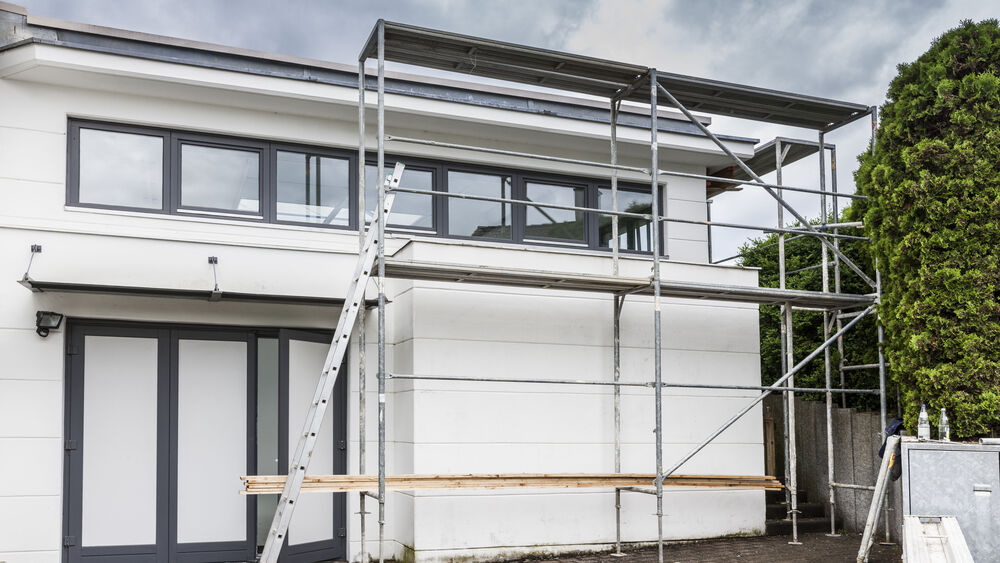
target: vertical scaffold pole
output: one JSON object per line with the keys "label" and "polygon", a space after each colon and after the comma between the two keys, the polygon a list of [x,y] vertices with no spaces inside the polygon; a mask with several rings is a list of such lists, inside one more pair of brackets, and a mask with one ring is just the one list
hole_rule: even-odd
{"label": "vertical scaffold pole", "polygon": [[[613,318],[613,351],[614,371],[613,376],[616,383],[620,382],[620,343],[620,323],[622,306],[624,301],[624,295],[614,295]],[[613,390],[614,396],[614,441],[615,445],[614,468],[615,473],[621,473],[621,386],[615,385]],[[615,556],[622,556],[621,547],[621,488],[615,488],[616,531]]]}
{"label": "vertical scaffold pole", "polygon": [[[832,222],[836,224],[840,222],[838,191],[836,146],[830,146],[830,154],[831,182],[833,207]],[[837,342],[840,389],[846,388],[844,367],[846,363],[845,356],[845,342],[842,335]],[[842,292],[840,258],[834,254],[833,258],[834,276],[834,290],[837,294]],[[837,331],[842,327],[842,321],[840,316],[841,310],[835,311]],[[840,393],[841,408],[846,408],[846,393]],[[839,249],[839,238],[834,238],[834,246]],[[833,231],[835,235],[839,234],[839,229],[835,227]]]}
{"label": "vertical scaffold pole", "polygon": [[[798,540],[797,519],[798,512],[797,501],[797,454],[795,424],[795,404],[793,392],[785,391],[788,415],[789,465],[788,485],[790,492],[790,500],[789,511],[792,523],[792,541],[787,543],[793,545],[802,545]],[[786,328],[786,345],[787,365],[795,365],[794,358],[793,323],[791,302],[783,305]],[[794,375],[785,380],[787,387],[794,387]]]}
{"label": "vertical scaffold pole", "polygon": [[[826,391],[825,396],[828,499],[830,510],[830,529],[829,536],[836,536],[835,513],[835,489],[833,485],[834,479],[833,414],[833,396],[831,391],[832,373],[831,349],[827,347],[824,351],[824,370]],[[820,196],[820,215],[822,223],[828,223],[827,199],[826,194],[825,137],[822,131],[818,133],[819,177]],[[822,293],[828,293],[830,289],[829,284],[829,258],[826,246],[821,246],[822,264]],[[831,324],[831,317],[836,319],[837,313],[826,310],[823,313],[823,324],[824,342],[830,338]],[[838,337],[838,344],[843,340]]]}
{"label": "vertical scaffold pole", "polygon": [[[359,134],[358,157],[358,214],[359,248],[363,252],[366,219],[365,172],[366,140],[365,121],[366,101],[365,66],[367,56],[359,62],[358,73],[359,96],[358,105]],[[366,320],[367,309],[363,304],[358,317],[358,348],[359,374],[358,397],[359,443],[358,447],[359,465],[359,474],[363,476],[366,472]],[[367,492],[362,490],[359,494],[359,517],[360,561],[367,562],[366,541],[366,521],[367,517],[366,504]]]}
{"label": "vertical scaffold pole", "polygon": [[655,481],[656,491],[658,544],[658,563],[663,563],[663,488],[661,476],[663,472],[662,407],[662,377],[660,267],[660,228],[658,163],[658,106],[657,99],[658,85],[656,69],[649,70],[650,89],[651,175],[652,218],[653,286],[654,321],[654,374],[656,459],[657,477]]}
{"label": "vertical scaffold pole", "polygon": [[[786,470],[787,509],[792,523],[792,545],[801,545],[798,541],[797,520],[797,470],[795,432],[795,413],[794,394],[787,390],[783,392],[785,409]],[[782,322],[785,358],[785,366],[791,366],[795,365],[794,359],[792,306],[789,302],[782,305]],[[784,239],[782,235],[779,239],[779,284],[781,289],[785,289],[786,283]],[[785,155],[785,150],[778,141],[775,146],[778,151],[777,174],[777,184],[781,185],[781,168]],[[779,227],[783,227],[783,207],[779,202],[778,211]],[[794,375],[786,380],[786,387],[794,387]],[[778,191],[779,197],[782,192]]]}
{"label": "vertical scaffold pole", "polygon": [[386,471],[386,441],[385,414],[386,410],[385,321],[385,250],[384,243],[386,215],[385,210],[385,157],[384,153],[385,133],[385,82],[384,77],[385,55],[385,34],[384,21],[379,19],[377,31],[377,55],[378,59],[377,94],[377,152],[378,220],[377,224],[378,234],[377,249],[378,265],[377,289],[378,293],[378,453],[379,549],[379,562],[384,563],[385,515],[386,491],[385,483]]}
{"label": "vertical scaffold pole", "polygon": [[[617,159],[617,125],[620,103],[620,99],[611,99],[610,128],[610,147],[612,168],[611,185],[611,205],[613,212],[618,213],[618,180]],[[611,219],[612,227],[613,273],[616,277],[619,273],[619,254],[620,250],[619,233],[619,217],[616,215],[612,215]]]}
{"label": "vertical scaffold pole", "polygon": [[[617,384],[620,380],[620,324],[621,312],[624,296],[613,295],[613,379]],[[614,413],[614,473],[621,473],[621,386],[615,385],[613,389]],[[614,97],[611,101],[610,114],[610,153],[612,166],[617,166],[617,125],[620,100]],[[613,275],[617,276],[619,272],[619,218],[616,214],[611,217],[612,226]],[[616,529],[615,556],[622,556],[621,547],[621,488],[615,488],[615,497]],[[618,212],[618,173],[617,168],[612,168],[611,185],[611,205],[614,212]]]}
{"label": "vertical scaffold pole", "polygon": [[[785,495],[786,519],[790,518],[790,512],[786,511],[791,505],[791,496],[788,478],[790,473],[789,446],[788,392],[782,392],[782,401],[783,444],[784,448],[783,467],[785,478]],[[790,367],[787,360],[787,329],[783,305],[780,314],[780,354],[781,374],[787,373]],[[779,289],[786,289],[785,246],[785,233],[778,233],[778,255]],[[782,185],[782,168],[784,156],[783,145],[781,139],[776,139],[775,144],[776,174],[776,185]],[[777,224],[778,228],[784,228],[784,208],[778,203],[777,208]],[[778,187],[777,192],[780,198],[782,195],[782,190]]]}

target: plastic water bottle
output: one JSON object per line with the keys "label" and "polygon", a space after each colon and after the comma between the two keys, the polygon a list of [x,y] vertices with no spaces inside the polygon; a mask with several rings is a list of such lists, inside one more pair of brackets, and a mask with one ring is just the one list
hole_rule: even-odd
{"label": "plastic water bottle", "polygon": [[939,440],[944,441],[950,441],[950,427],[947,415],[946,414],[946,409],[942,408],[941,410],[939,422],[938,426]]}
{"label": "plastic water bottle", "polygon": [[926,410],[926,405],[922,403],[920,413],[918,419],[918,440],[931,440],[930,430],[929,417]]}

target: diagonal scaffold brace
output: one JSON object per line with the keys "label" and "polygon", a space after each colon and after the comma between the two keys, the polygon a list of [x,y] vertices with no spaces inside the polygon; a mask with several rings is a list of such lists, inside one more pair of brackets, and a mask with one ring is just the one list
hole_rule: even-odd
{"label": "diagonal scaffold brace", "polygon": [[[305,417],[305,422],[296,448],[290,460],[289,472],[276,509],[260,560],[261,563],[275,563],[286,539],[286,535],[315,446],[324,416],[335,386],[345,354],[350,345],[350,337],[360,310],[364,305],[366,291],[377,255],[378,239],[378,221],[388,215],[395,196],[390,193],[385,196],[383,212],[375,215],[369,228],[346,298],[317,386],[316,392]],[[385,179],[386,191],[398,187],[404,168],[403,164],[397,163],[392,174]]]}

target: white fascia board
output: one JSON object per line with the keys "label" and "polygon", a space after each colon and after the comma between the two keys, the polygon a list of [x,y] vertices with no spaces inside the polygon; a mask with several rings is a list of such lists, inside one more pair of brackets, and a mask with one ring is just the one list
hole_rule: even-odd
{"label": "white fascia board", "polygon": [[[32,43],[0,53],[0,77],[33,81],[32,69],[58,69],[143,80],[151,83],[164,82],[202,88],[232,91],[353,108],[357,103],[357,89],[312,82],[271,77],[101,53],[57,46]],[[609,127],[603,124],[552,116],[526,113],[388,93],[385,98],[387,110],[401,113],[435,117],[445,120],[466,122],[480,126],[511,127],[593,139],[608,139]],[[709,138],[660,131],[658,137],[661,148],[717,156],[723,153]],[[618,137],[621,143],[639,145],[649,144],[648,129],[619,126]],[[726,145],[741,157],[753,156],[753,142],[725,140]],[[375,107],[376,93],[368,92],[367,107]]]}

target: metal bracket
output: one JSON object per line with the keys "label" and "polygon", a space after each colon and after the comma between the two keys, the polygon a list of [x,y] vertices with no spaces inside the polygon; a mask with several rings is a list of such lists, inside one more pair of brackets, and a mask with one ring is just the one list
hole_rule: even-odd
{"label": "metal bracket", "polygon": [[219,288],[217,273],[218,257],[214,256],[208,256],[208,262],[212,267],[214,286],[213,290],[212,290],[208,300],[211,302],[217,302],[222,300],[222,293]]}
{"label": "metal bracket", "polygon": [[30,258],[25,272],[22,279],[17,282],[31,291],[37,293],[41,292],[41,290],[34,287],[33,284],[33,280],[30,276],[30,271],[35,255],[42,252],[42,246],[39,244],[30,244]]}

